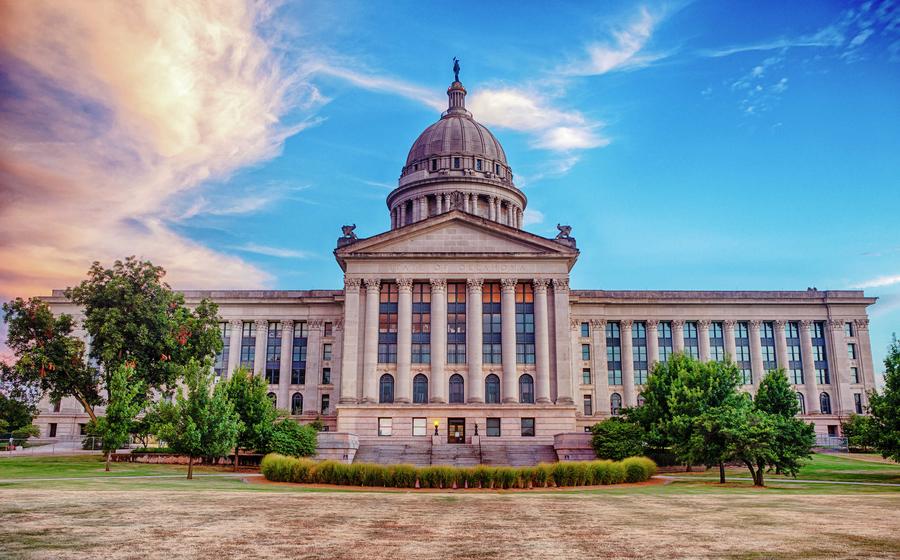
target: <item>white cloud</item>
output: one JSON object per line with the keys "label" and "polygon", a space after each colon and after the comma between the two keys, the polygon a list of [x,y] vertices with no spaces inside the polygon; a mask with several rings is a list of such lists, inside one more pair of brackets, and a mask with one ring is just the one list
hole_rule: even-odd
{"label": "white cloud", "polygon": [[599,75],[618,70],[632,69],[645,66],[664,56],[660,54],[647,54],[644,49],[660,19],[644,7],[630,25],[613,31],[611,41],[590,43],[586,48],[588,58],[571,65],[564,69],[564,74],[577,75]]}
{"label": "white cloud", "polygon": [[268,246],[250,242],[237,246],[230,247],[239,251],[280,258],[305,259],[313,258],[315,254],[310,252],[291,249]]}
{"label": "white cloud", "polygon": [[885,275],[866,280],[855,285],[853,287],[858,289],[887,287],[900,284],[900,275]]}
{"label": "white cloud", "polygon": [[526,208],[523,219],[523,225],[527,226],[530,225],[540,224],[544,222],[545,216],[541,211],[534,209],[530,208]]}
{"label": "white cloud", "polygon": [[355,70],[331,61],[322,59],[307,63],[303,70],[311,75],[316,74],[329,76],[343,80],[355,86],[368,90],[390,93],[411,99],[439,111],[446,110],[447,103],[433,90],[398,79]]}

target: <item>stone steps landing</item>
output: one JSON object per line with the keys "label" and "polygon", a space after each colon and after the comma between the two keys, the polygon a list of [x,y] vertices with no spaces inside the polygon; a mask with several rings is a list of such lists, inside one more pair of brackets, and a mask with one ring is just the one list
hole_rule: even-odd
{"label": "stone steps landing", "polygon": [[431,443],[415,443],[411,444],[397,443],[361,443],[353,461],[355,463],[396,464],[409,464],[417,466],[429,466],[432,461]]}
{"label": "stone steps landing", "polygon": [[499,466],[534,466],[541,462],[550,463],[557,462],[557,455],[553,445],[521,444],[498,444],[482,444],[482,463],[486,465]]}
{"label": "stone steps landing", "polygon": [[484,443],[480,445],[464,444],[443,444],[432,446],[431,442],[415,442],[399,443],[374,441],[376,442],[361,442],[353,462],[358,463],[393,464],[411,464],[417,466],[442,465],[465,466],[475,466],[481,464],[496,466],[532,466],[542,462],[552,463],[558,461],[553,445],[510,443]]}
{"label": "stone steps landing", "polygon": [[475,466],[481,464],[481,455],[479,446],[470,444],[441,444],[433,447],[432,452],[432,465],[449,465],[462,467],[471,466]]}

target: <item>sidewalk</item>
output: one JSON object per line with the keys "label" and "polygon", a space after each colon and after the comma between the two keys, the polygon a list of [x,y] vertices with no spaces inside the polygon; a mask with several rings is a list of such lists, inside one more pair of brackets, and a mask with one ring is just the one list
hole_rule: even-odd
{"label": "sidewalk", "polygon": [[[797,479],[787,479],[779,478],[777,479],[770,479],[766,482],[773,483],[779,483],[783,482],[788,483],[830,484],[841,485],[883,486],[884,487],[900,487],[900,483],[865,482],[851,481],[837,481],[819,480]],[[680,476],[658,475],[653,478],[659,478],[673,480],[713,480],[718,481],[719,477],[693,476]],[[729,476],[727,481],[741,481],[752,482],[752,478]]]}

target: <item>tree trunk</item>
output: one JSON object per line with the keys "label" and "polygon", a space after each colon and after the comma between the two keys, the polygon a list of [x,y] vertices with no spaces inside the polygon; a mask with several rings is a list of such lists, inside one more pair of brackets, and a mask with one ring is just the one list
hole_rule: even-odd
{"label": "tree trunk", "polygon": [[691,463],[687,463],[686,466],[686,471],[684,472],[692,472],[692,467]]}
{"label": "tree trunk", "polygon": [[91,406],[90,407],[85,398],[80,395],[75,395],[75,397],[80,403],[93,421],[97,421],[97,418]]}
{"label": "tree trunk", "polygon": [[237,472],[238,468],[239,460],[239,449],[236,445],[234,453],[233,469],[233,472]]}
{"label": "tree trunk", "polygon": [[110,464],[111,452],[107,450],[106,457],[105,470],[106,472],[110,472]]}
{"label": "tree trunk", "polygon": [[764,471],[762,468],[758,468],[756,476],[754,481],[754,485],[759,487],[763,487],[765,486],[764,481]]}
{"label": "tree trunk", "polygon": [[719,473],[720,483],[723,484],[726,482],[725,473],[725,467],[723,462],[719,462]]}
{"label": "tree trunk", "polygon": [[192,479],[193,461],[193,455],[189,455],[188,471],[187,478],[188,479]]}

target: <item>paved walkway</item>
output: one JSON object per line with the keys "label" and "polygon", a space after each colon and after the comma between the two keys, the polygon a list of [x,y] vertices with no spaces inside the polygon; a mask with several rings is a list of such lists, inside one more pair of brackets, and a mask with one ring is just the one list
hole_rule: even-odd
{"label": "paved walkway", "polygon": [[[867,482],[853,481],[807,480],[809,479],[785,479],[780,478],[776,479],[768,479],[768,482],[803,483],[820,484],[851,485],[873,486],[900,487],[900,483]],[[718,481],[719,477],[693,476],[680,476],[658,475],[654,478],[661,478],[673,480],[714,480]],[[730,481],[743,481],[752,482],[752,479],[744,477],[732,477],[726,479]]]}
{"label": "paved walkway", "polygon": [[[89,480],[131,479],[186,478],[186,473],[181,474],[161,475],[120,475],[112,474],[104,476],[74,477],[38,478],[22,478],[0,479],[0,483],[30,482],[45,481]],[[256,473],[193,473],[194,477],[214,477],[239,478],[260,477],[263,475]]]}

